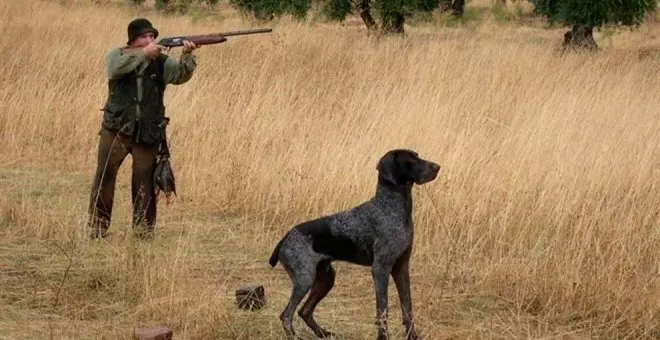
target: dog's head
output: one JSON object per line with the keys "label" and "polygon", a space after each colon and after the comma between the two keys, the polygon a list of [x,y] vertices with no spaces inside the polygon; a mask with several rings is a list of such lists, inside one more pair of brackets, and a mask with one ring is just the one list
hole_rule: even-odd
{"label": "dog's head", "polygon": [[434,180],[437,176],[441,167],[433,162],[426,160],[420,158],[417,152],[405,149],[395,149],[389,151],[382,156],[378,163],[377,168],[379,172],[379,178],[392,185],[417,184],[423,184]]}

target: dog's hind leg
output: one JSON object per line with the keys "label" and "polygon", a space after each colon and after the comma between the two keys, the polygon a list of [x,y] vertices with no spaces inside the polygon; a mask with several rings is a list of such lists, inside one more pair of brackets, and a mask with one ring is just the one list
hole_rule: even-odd
{"label": "dog's hind leg", "polygon": [[291,267],[284,263],[284,267],[289,275],[293,285],[291,296],[287,305],[280,315],[280,319],[286,335],[291,338],[295,338],[295,332],[292,325],[294,313],[300,303],[304,297],[312,287],[315,275],[315,267],[316,263],[312,262],[307,262],[302,266],[293,266]]}
{"label": "dog's hind leg", "polygon": [[335,280],[335,272],[331,265],[330,261],[326,260],[319,263],[316,269],[316,276],[309,296],[298,313],[299,315],[304,321],[313,331],[317,337],[322,338],[332,336],[332,333],[319,326],[315,320],[313,314],[317,305],[329,292],[333,288]]}

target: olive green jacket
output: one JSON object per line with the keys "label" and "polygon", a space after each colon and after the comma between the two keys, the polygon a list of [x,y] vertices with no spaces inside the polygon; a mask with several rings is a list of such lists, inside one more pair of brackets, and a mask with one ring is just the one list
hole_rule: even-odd
{"label": "olive green jacket", "polygon": [[[142,50],[128,54],[122,54],[122,48],[114,48],[106,55],[107,73],[108,79],[116,79],[121,77],[125,74],[134,70],[139,66],[146,66],[146,57]],[[167,57],[164,69],[164,77],[166,84],[173,84],[175,85],[182,84],[190,80],[196,67],[196,56],[191,53],[182,53],[181,57],[178,61],[170,57]]]}
{"label": "olive green jacket", "polygon": [[191,53],[183,53],[178,61],[163,54],[150,61],[141,50],[134,51],[130,53],[123,53],[121,48],[114,48],[106,55],[108,84],[108,99],[104,108],[104,115],[103,126],[108,129],[118,131],[123,134],[135,137],[135,142],[151,144],[158,143],[166,124],[165,109],[163,102],[165,87],[169,84],[177,85],[185,83],[190,80],[196,67],[196,56]]}

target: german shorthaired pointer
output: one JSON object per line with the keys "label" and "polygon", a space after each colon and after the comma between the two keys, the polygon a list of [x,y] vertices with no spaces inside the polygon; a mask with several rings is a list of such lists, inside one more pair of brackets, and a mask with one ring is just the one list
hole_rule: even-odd
{"label": "german shorthaired pointer", "polygon": [[293,227],[276,245],[269,262],[274,268],[279,260],[292,281],[293,289],[288,304],[279,316],[286,334],[290,337],[295,337],[292,322],[295,309],[311,288],[311,292],[298,314],[318,337],[332,336],[330,332],[318,325],[313,316],[315,307],[334,286],[335,272],[331,264],[335,260],[345,261],[364,266],[370,266],[375,286],[378,333],[378,339],[387,339],[388,293],[389,274],[393,277],[402,307],[403,321],[407,334],[406,339],[419,339],[413,325],[412,305],[410,289],[409,262],[413,243],[412,192],[413,184],[422,184],[435,180],[440,169],[438,164],[420,158],[414,150],[394,149],[383,155],[376,167],[379,173],[376,193],[371,199],[349,210],[307,221]]}

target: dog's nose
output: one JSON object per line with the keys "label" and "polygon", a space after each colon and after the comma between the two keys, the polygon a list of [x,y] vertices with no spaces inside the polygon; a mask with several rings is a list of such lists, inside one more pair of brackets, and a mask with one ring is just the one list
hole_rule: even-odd
{"label": "dog's nose", "polygon": [[440,167],[439,165],[435,163],[431,163],[431,170],[435,172],[439,171]]}

